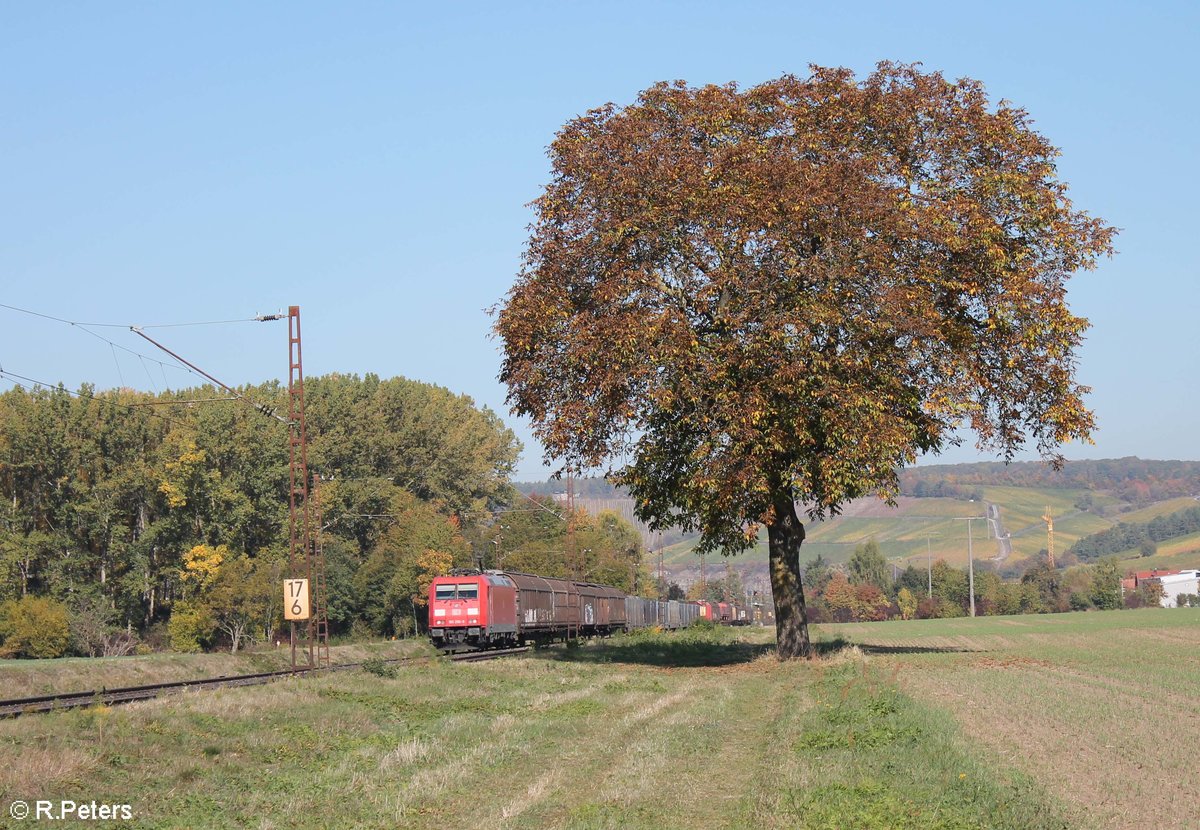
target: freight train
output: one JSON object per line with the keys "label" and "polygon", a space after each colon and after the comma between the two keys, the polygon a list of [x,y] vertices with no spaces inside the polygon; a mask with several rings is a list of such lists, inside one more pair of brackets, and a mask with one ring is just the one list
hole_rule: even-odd
{"label": "freight train", "polygon": [[718,624],[747,625],[754,621],[754,610],[742,604],[656,600],[627,595],[612,586],[507,571],[458,569],[433,580],[429,590],[429,632],[434,645],[442,649],[515,647],[530,642],[539,644],[582,637],[606,636],[616,632],[655,626],[670,629],[683,628],[702,618]]}

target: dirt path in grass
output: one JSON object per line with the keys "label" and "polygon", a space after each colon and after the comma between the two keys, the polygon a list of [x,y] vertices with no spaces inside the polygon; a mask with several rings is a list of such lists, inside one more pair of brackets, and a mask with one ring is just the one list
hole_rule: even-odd
{"label": "dirt path in grass", "polygon": [[600,716],[590,716],[571,723],[572,741],[557,745],[552,766],[530,782],[522,782],[511,797],[482,822],[484,826],[554,828],[620,822],[622,826],[640,826],[639,817],[670,815],[680,826],[736,826],[745,810],[746,778],[769,769],[764,740],[784,719],[803,709],[802,695],[763,694],[778,664],[770,658],[730,669],[664,669],[645,667],[634,669],[642,678],[652,677],[659,689],[630,692]]}

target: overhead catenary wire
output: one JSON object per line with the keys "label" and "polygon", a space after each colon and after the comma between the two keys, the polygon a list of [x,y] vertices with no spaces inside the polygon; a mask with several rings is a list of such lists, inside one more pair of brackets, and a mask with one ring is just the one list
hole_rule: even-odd
{"label": "overhead catenary wire", "polygon": [[122,345],[92,330],[87,326],[98,327],[118,327],[114,324],[100,323],[85,323],[14,306],[8,304],[0,303],[0,307],[71,326],[106,343],[113,349],[119,349],[135,356],[144,361],[148,360],[162,367],[168,367],[193,374],[197,374],[187,367],[182,365],[165,362]]}
{"label": "overhead catenary wire", "polygon": [[212,382],[261,413],[290,427],[294,425],[292,421],[277,414],[274,408],[263,404],[258,404],[249,398],[198,367],[147,335],[139,327],[131,326],[130,330],[168,354],[178,361]]}
{"label": "overhead catenary wire", "polygon": [[[258,315],[248,318],[238,318],[222,320],[180,322],[173,323],[143,324],[139,328],[168,328],[230,324],[246,322],[264,322],[274,320],[283,319],[284,314],[276,314]],[[131,323],[115,323],[76,321],[0,302],[0,307],[26,314],[75,326],[81,326],[116,328],[132,328]]]}
{"label": "overhead catenary wire", "polygon": [[[167,367],[197,375],[207,377],[204,373],[198,373],[192,366],[175,363],[169,363],[126,347],[88,328],[123,328],[133,330],[148,328],[166,328],[228,324],[244,322],[266,322],[283,319],[285,315],[281,313],[260,314],[253,317],[224,320],[153,324],[136,326],[126,323],[89,322],[74,320],[5,303],[0,303],[1,308],[60,323],[74,327],[106,343],[113,349],[119,349],[135,356],[144,361],[148,360],[159,365],[161,371]],[[171,385],[167,382],[164,370],[163,377],[168,390]],[[151,385],[156,387],[151,377]],[[118,362],[118,374],[121,374]]]}
{"label": "overhead catenary wire", "polygon": [[233,397],[215,397],[213,398],[156,400],[127,404],[129,408],[140,407],[166,406],[177,405],[224,402],[234,402],[240,399]]}
{"label": "overhead catenary wire", "polygon": [[528,508],[519,508],[511,507],[506,509],[465,511],[462,515],[482,516],[487,515],[497,518],[510,513],[529,513],[544,512],[548,513],[561,521],[567,521],[567,517],[545,505],[529,495],[517,490],[516,492],[535,506]]}
{"label": "overhead catenary wire", "polygon": [[[60,389],[67,394],[82,400],[94,401],[128,411],[133,411],[138,408],[138,404],[123,404],[94,394],[88,395],[66,388],[63,384],[52,384],[7,370],[0,364],[0,376],[27,392],[33,391],[26,383],[49,390]],[[196,425],[176,420],[152,411],[146,411],[145,414],[172,425],[190,429],[196,429]]]}

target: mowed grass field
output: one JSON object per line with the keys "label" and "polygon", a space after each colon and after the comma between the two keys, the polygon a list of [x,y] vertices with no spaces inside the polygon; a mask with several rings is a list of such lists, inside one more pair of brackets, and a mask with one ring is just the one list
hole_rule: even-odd
{"label": "mowed grass field", "polygon": [[108,826],[203,828],[683,827],[858,828],[1195,827],[1197,719],[1200,703],[1200,611],[1151,611],[823,626],[816,632],[825,645],[816,661],[780,663],[771,655],[771,630],[755,629],[644,633],[481,664],[425,663],[382,677],[365,671],[291,680],[269,686],[194,693],[127,706],[0,721],[0,816],[15,798],[130,803],[134,820]]}
{"label": "mowed grass field", "polygon": [[[282,647],[242,651],[235,655],[226,653],[194,654],[167,653],[109,658],[88,658],[78,657],[47,660],[0,659],[0,699],[4,699],[135,686],[283,670],[290,667],[290,648]],[[435,653],[426,639],[414,639],[335,645],[330,650],[330,660],[335,663],[355,663],[370,659],[387,659]],[[297,655],[302,663],[305,655]]]}
{"label": "mowed grass field", "polygon": [[1023,771],[1066,805],[1071,826],[1086,828],[1200,828],[1200,766],[1195,749],[1200,742],[1200,609],[1146,609],[1140,610],[834,626],[838,634],[857,643],[895,671],[899,687],[915,699],[949,713],[979,751]]}

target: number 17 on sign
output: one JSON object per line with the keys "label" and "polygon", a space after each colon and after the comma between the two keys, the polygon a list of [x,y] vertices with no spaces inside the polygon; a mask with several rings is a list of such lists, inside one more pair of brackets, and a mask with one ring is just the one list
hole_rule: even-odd
{"label": "number 17 on sign", "polygon": [[289,579],[284,581],[284,619],[290,621],[305,620],[310,619],[309,588],[307,579]]}

